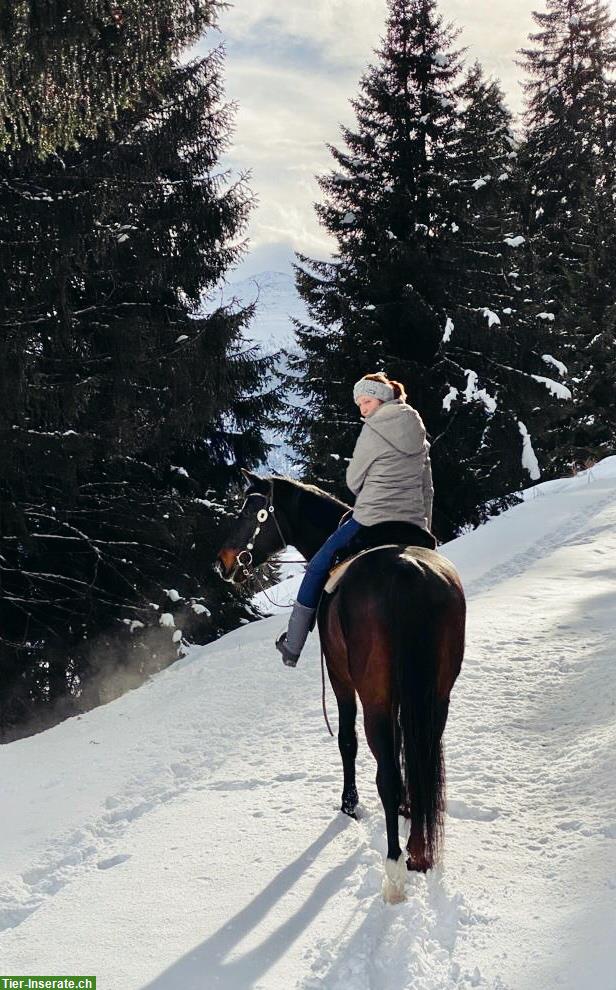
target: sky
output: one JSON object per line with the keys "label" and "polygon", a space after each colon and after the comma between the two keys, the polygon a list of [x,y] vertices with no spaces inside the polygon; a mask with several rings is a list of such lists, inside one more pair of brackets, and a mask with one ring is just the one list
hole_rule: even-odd
{"label": "sky", "polygon": [[[220,35],[226,47],[226,95],[238,104],[235,137],[229,160],[234,171],[251,171],[251,188],[259,200],[248,229],[252,250],[236,275],[243,277],[270,270],[288,271],[294,250],[325,259],[332,250],[332,243],[317,222],[313,204],[321,197],[314,176],[328,170],[332,160],[326,144],[340,142],[339,124],[353,125],[353,112],[348,101],[357,94],[358,82],[384,32],[386,0],[241,0],[220,15]],[[459,46],[467,48],[467,61],[480,60],[488,73],[500,79],[513,111],[521,110],[520,69],[515,65],[516,51],[525,44],[533,25],[531,10],[544,8],[540,0],[441,0],[440,8],[444,16],[462,29]],[[203,48],[212,46],[212,34],[201,43]]]}

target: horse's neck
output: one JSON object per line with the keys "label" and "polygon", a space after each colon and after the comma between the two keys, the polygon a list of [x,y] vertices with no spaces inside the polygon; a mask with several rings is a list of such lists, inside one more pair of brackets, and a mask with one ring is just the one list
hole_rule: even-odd
{"label": "horse's neck", "polygon": [[[280,491],[280,506],[284,521],[285,537],[288,543],[296,547],[305,559],[310,560],[325,541],[334,531],[345,510],[344,506],[340,506],[339,514],[336,511],[337,507],[317,494],[304,490],[298,490],[289,485]],[[306,503],[309,499],[317,503],[315,512],[306,513]],[[323,523],[316,523],[313,517],[318,517],[319,501],[323,505]]]}

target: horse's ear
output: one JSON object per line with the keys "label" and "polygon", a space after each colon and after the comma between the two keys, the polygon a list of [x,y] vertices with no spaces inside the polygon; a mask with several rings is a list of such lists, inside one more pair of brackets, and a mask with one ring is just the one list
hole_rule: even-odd
{"label": "horse's ear", "polygon": [[248,488],[253,485],[260,480],[259,479],[258,476],[249,470],[244,468],[240,468],[241,472],[244,477],[245,483]]}
{"label": "horse's ear", "polygon": [[269,482],[248,469],[241,468],[241,472],[244,476],[247,488],[253,487],[258,491],[268,494],[269,492]]}

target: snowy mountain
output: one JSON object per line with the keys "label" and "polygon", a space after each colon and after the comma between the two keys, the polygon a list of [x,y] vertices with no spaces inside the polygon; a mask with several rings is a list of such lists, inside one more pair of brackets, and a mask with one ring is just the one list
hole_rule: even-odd
{"label": "snowy mountain", "polygon": [[[100,990],[338,990],[614,990],[613,939],[616,910],[616,669],[614,661],[614,616],[616,612],[616,457],[580,476],[534,488],[526,501],[442,549],[461,570],[470,602],[466,661],[453,693],[447,732],[448,805],[444,865],[426,876],[409,876],[406,903],[385,906],[380,895],[385,822],[374,784],[375,765],[360,732],[359,776],[361,820],[356,823],[337,813],[342,782],[337,747],[322,723],[318,642],[313,635],[297,670],[284,669],[271,643],[286,621],[284,611],[234,632],[209,647],[199,648],[144,686],[107,706],[0,749],[2,824],[0,904],[0,967],[4,973],[80,973],[97,975]],[[297,588],[298,575],[287,577],[287,594]],[[329,691],[329,714],[336,725],[335,707]]]}
{"label": "snowy mountain", "polygon": [[[294,278],[291,273],[275,272],[263,272],[252,277],[230,283],[225,287],[224,298],[228,301],[235,298],[241,305],[256,303],[256,314],[248,330],[247,338],[258,344],[265,353],[271,354],[283,349],[295,352],[299,349],[293,333],[293,318],[308,322],[309,318],[304,302],[295,290]],[[276,473],[293,476],[297,474],[292,449],[285,438],[284,429],[266,432],[266,439],[274,446],[268,458],[267,468]],[[299,403],[300,397],[289,394],[290,403]],[[280,369],[286,371],[286,362],[281,358]]]}
{"label": "snowy mountain", "polygon": [[226,289],[227,298],[230,294],[243,305],[257,303],[256,316],[249,329],[250,338],[261,345],[266,352],[270,353],[284,347],[295,351],[297,347],[293,334],[292,317],[304,321],[308,320],[305,304],[297,292],[292,273],[267,271],[239,281],[230,281]]}

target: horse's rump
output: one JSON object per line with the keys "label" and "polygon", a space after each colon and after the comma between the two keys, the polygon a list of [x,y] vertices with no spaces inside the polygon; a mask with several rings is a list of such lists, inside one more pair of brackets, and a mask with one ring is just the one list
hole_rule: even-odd
{"label": "horse's rump", "polygon": [[[465,599],[460,579],[453,564],[435,551],[414,546],[381,548],[357,559],[343,576],[334,595],[336,617],[349,650],[357,660],[351,673],[360,677],[361,659],[378,640],[378,652],[393,653],[398,646],[401,622],[414,643],[424,642],[439,654],[440,693],[448,694],[459,672],[463,654],[465,615]],[[328,621],[321,625],[326,647]],[[322,612],[328,612],[328,603],[324,601]],[[367,630],[367,623],[371,624],[370,636]]]}

